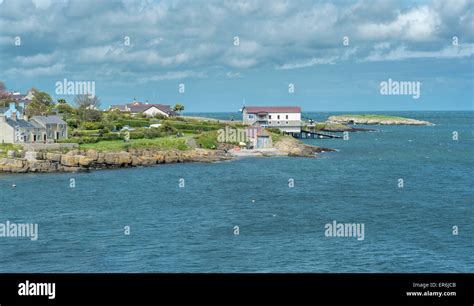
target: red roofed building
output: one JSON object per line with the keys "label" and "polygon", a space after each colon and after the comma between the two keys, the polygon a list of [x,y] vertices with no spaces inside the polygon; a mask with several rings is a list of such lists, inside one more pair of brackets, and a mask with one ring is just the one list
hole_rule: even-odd
{"label": "red roofed building", "polygon": [[245,106],[242,110],[244,124],[255,125],[267,128],[278,128],[282,131],[290,133],[297,133],[301,132],[301,108],[296,106]]}

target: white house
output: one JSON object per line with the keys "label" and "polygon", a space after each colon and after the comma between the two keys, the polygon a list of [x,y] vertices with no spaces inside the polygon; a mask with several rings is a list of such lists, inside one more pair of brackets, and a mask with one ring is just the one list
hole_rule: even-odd
{"label": "white house", "polygon": [[11,102],[8,108],[0,108],[0,143],[24,143],[47,142],[54,142],[60,139],[67,138],[67,124],[57,116],[35,116],[29,120],[24,114],[24,104],[20,102],[18,107],[15,102]]}
{"label": "white house", "polygon": [[301,108],[294,106],[245,106],[242,110],[244,124],[253,125],[257,125],[266,128],[277,128],[284,132],[291,133],[297,133],[301,132]]}
{"label": "white house", "polygon": [[178,114],[173,111],[169,105],[144,103],[136,101],[134,101],[131,103],[120,105],[111,105],[109,110],[118,110],[122,112],[129,112],[133,115],[139,114],[143,114],[148,117],[162,116],[165,117],[174,116]]}

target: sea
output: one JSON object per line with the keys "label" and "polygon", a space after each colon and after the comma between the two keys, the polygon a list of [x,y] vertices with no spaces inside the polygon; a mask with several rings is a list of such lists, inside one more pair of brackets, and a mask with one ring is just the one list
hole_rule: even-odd
{"label": "sea", "polygon": [[[322,153],[316,158],[279,157],[267,158],[250,158],[214,163],[163,164],[152,167],[94,171],[85,173],[23,174],[0,174],[0,224],[37,224],[38,234],[37,240],[26,237],[0,236],[0,272],[231,272],[334,272],[474,272],[474,197],[473,180],[474,152],[474,111],[454,112],[382,112],[386,114],[430,121],[436,126],[369,126],[376,131],[350,133],[348,139],[313,139],[304,141],[309,144],[336,149],[336,152]],[[193,115],[240,120],[239,113],[201,113]],[[321,121],[336,113],[304,113],[303,117]],[[353,225],[364,230],[357,235],[349,230]]]}

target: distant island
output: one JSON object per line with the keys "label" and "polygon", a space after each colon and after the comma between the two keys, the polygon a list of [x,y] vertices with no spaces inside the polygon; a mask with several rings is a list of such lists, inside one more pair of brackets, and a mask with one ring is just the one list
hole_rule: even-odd
{"label": "distant island", "polygon": [[374,114],[351,114],[347,115],[330,116],[328,119],[329,122],[343,124],[354,124],[377,125],[414,125],[429,126],[435,124],[425,121],[417,120],[408,118],[393,116],[382,115]]}

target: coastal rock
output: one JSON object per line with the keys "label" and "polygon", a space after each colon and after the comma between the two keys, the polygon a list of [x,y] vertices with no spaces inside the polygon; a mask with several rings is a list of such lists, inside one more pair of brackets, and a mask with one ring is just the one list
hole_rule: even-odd
{"label": "coastal rock", "polygon": [[274,144],[274,147],[281,153],[290,156],[311,157],[315,157],[315,153],[318,153],[323,151],[321,147],[312,146],[301,143],[297,140],[293,138],[289,137],[285,137],[279,141]]}
{"label": "coastal rock", "polygon": [[11,172],[18,173],[27,172],[28,170],[28,165],[27,161],[23,159],[9,158],[0,158],[0,172]]}
{"label": "coastal rock", "polygon": [[46,160],[41,160],[39,161],[35,161],[28,164],[29,169],[27,170],[30,172],[53,172],[57,171],[58,165],[59,164]]}
{"label": "coastal rock", "polygon": [[80,164],[79,163],[80,156],[78,156],[70,154],[68,154],[72,152],[70,152],[61,156],[61,164],[68,167],[76,167]]}
{"label": "coastal rock", "polygon": [[85,167],[89,167],[94,161],[95,160],[87,156],[79,156],[78,163],[80,166]]}
{"label": "coastal rock", "polygon": [[125,167],[150,166],[160,163],[195,162],[209,162],[230,159],[223,151],[212,151],[203,149],[199,149],[184,151],[177,150],[167,151],[147,149],[149,150],[136,150],[129,152],[124,151],[116,152],[100,152],[93,150],[84,151],[74,150],[68,152],[68,153],[52,152],[41,154],[26,153],[29,159],[19,158],[0,158],[0,172],[71,172],[86,171],[90,169],[95,169]]}
{"label": "coastal rock", "polygon": [[86,156],[89,158],[95,161],[97,161],[99,157],[99,153],[98,151],[93,149],[89,149],[88,151],[87,149]]}
{"label": "coastal rock", "polygon": [[55,162],[60,162],[61,160],[61,154],[59,153],[53,153],[49,152],[45,154],[46,161],[47,160]]}
{"label": "coastal rock", "polygon": [[146,155],[138,157],[139,165],[146,166],[150,166],[156,164],[156,160],[155,157],[151,156],[144,156]]}
{"label": "coastal rock", "polygon": [[42,154],[40,152],[32,151],[27,151],[25,152],[25,156],[24,158],[29,161],[35,161],[39,159],[41,160],[42,158]]}

